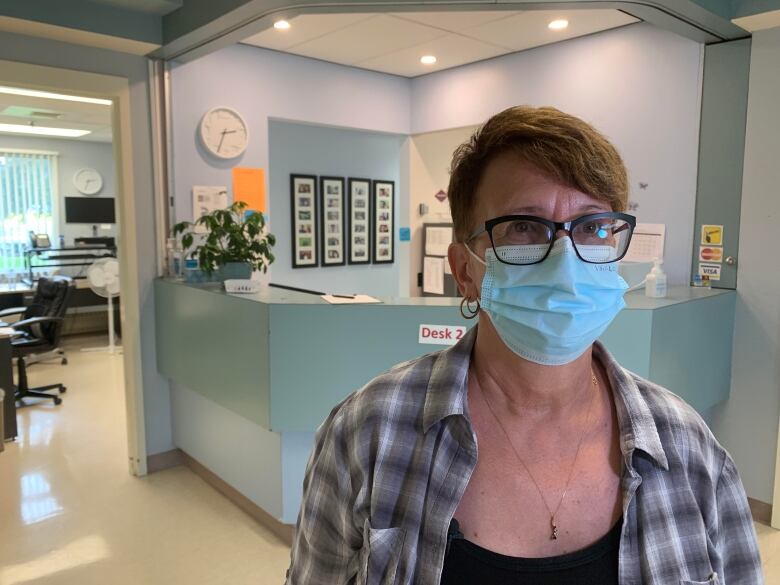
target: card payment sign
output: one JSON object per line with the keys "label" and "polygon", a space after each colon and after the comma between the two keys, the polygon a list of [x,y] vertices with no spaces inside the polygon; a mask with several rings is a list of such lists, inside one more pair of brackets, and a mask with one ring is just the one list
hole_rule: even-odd
{"label": "card payment sign", "polygon": [[462,326],[430,325],[422,324],[419,327],[418,343],[423,344],[446,345],[454,345],[465,335],[467,328]]}

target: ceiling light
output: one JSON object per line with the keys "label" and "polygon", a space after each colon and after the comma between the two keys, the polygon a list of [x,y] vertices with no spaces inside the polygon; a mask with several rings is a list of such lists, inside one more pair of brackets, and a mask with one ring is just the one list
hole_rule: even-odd
{"label": "ceiling light", "polygon": [[429,65],[435,64],[437,62],[437,58],[435,56],[431,55],[425,55],[420,58],[420,61],[422,64]]}
{"label": "ceiling light", "polygon": [[53,99],[103,105],[112,105],[112,100],[86,97],[54,93],[50,92],[9,87],[0,87],[0,94],[16,95],[30,97],[35,97],[49,99]]}
{"label": "ceiling light", "polygon": [[80,137],[90,133],[88,130],[61,128],[33,126],[29,125],[11,124],[0,123],[0,132],[16,133],[42,135],[65,137]]}
{"label": "ceiling light", "polygon": [[286,30],[290,28],[291,26],[289,22],[285,20],[279,20],[274,23],[274,28],[278,30]]}
{"label": "ceiling light", "polygon": [[562,30],[567,28],[569,24],[568,20],[563,19],[559,19],[553,21],[549,23],[548,28],[555,30]]}

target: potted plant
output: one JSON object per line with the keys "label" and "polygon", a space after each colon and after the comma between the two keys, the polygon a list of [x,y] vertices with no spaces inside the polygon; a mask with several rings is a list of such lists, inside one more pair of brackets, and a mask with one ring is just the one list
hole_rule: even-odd
{"label": "potted plant", "polygon": [[[267,271],[267,267],[275,260],[271,250],[276,241],[275,236],[265,231],[265,220],[261,212],[246,212],[247,204],[243,202],[236,202],[225,209],[220,209],[204,215],[193,222],[180,222],[173,227],[172,234],[175,237],[182,234],[183,258],[198,258],[199,268],[210,277],[216,272],[217,280],[223,281],[230,278],[250,278],[253,270]],[[201,240],[190,252],[197,235]],[[195,231],[199,227],[206,229],[206,234]]]}

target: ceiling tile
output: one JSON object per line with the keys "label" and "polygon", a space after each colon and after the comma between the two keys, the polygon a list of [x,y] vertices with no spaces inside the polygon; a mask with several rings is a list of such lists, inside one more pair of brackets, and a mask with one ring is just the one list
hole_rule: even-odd
{"label": "ceiling tile", "polygon": [[[356,63],[356,66],[407,77],[414,77],[457,66],[493,57],[507,53],[506,49],[471,39],[455,34],[449,35],[412,47]],[[433,55],[437,57],[436,64],[427,66],[420,63],[420,58],[424,55]]]}
{"label": "ceiling tile", "polygon": [[242,41],[244,43],[260,47],[278,50],[285,50],[296,45],[309,41],[367,19],[374,15],[371,14],[310,14],[296,17],[289,20],[291,27],[287,30],[278,30],[272,27]]}
{"label": "ceiling tile", "polygon": [[407,12],[391,13],[391,16],[408,20],[453,32],[457,32],[461,30],[512,16],[519,13],[515,11],[506,10],[474,11],[457,11],[450,10],[435,12]]}
{"label": "ceiling tile", "polygon": [[385,15],[377,15],[333,33],[328,34],[290,49],[289,52],[309,57],[350,65],[416,45],[446,35],[444,31]]}
{"label": "ceiling tile", "polygon": [[[546,11],[525,11],[511,17],[483,24],[463,30],[461,34],[486,42],[504,46],[517,51],[560,41],[636,22],[636,18],[616,10],[562,10]],[[561,31],[550,30],[547,25],[555,19],[565,19],[569,21],[569,27]]]}

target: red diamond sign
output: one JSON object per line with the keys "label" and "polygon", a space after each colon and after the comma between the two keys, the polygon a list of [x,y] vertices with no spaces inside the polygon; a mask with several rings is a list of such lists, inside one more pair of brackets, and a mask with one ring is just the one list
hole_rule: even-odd
{"label": "red diamond sign", "polygon": [[435,195],[435,197],[439,202],[443,202],[447,198],[447,194],[444,190],[439,190]]}

